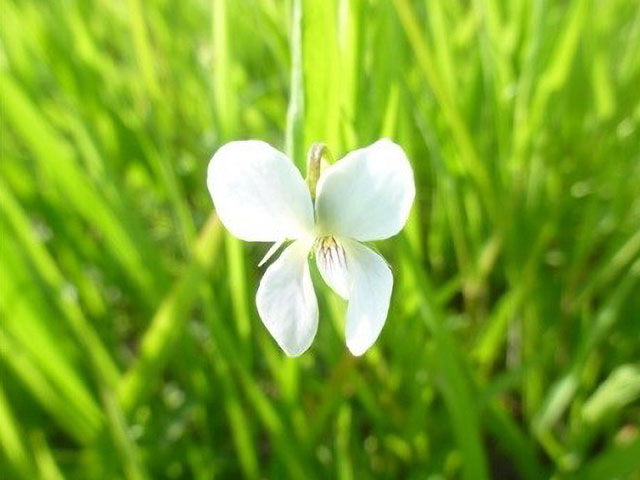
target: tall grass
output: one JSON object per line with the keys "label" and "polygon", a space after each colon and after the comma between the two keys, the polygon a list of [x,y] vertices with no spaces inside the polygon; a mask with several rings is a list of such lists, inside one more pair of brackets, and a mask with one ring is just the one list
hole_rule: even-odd
{"label": "tall grass", "polygon": [[[0,476],[20,479],[279,478],[456,478],[593,479],[636,478],[640,471],[640,6],[632,0],[452,0],[339,0],[35,1],[3,0],[1,38],[0,287]],[[394,269],[395,285],[388,321],[374,348],[362,358],[351,357],[344,345],[344,305],[314,273],[321,311],[319,331],[311,350],[299,359],[285,358],[258,319],[253,298],[262,271],[256,265],[269,246],[243,243],[231,238],[217,220],[204,184],[207,160],[226,140],[260,138],[288,152],[302,170],[309,144],[324,140],[337,158],[382,136],[392,137],[406,149],[414,168],[418,195],[405,232],[378,246]]]}

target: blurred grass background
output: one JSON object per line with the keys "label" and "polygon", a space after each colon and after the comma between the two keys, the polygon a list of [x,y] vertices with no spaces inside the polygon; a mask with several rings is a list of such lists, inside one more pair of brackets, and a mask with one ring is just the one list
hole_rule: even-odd
{"label": "blurred grass background", "polygon": [[[640,6],[635,0],[376,0],[93,0],[1,0],[0,75],[2,102],[0,184],[0,477],[29,479],[394,478],[422,479],[640,479]],[[343,342],[344,304],[315,277],[321,312],[318,336],[309,352],[295,360],[285,358],[258,319],[253,299],[262,270],[256,265],[269,246],[233,240],[217,222],[205,185],[206,165],[214,150],[230,139],[257,138],[288,151],[302,169],[311,142],[326,141],[336,158],[385,135],[403,144],[413,164],[418,193],[408,226],[401,235],[378,246],[394,269],[395,288],[387,324],[374,348],[362,358],[351,358]]]}

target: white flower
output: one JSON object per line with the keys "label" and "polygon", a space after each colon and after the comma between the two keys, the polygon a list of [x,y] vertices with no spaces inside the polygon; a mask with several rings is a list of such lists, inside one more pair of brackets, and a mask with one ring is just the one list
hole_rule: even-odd
{"label": "white flower", "polygon": [[220,220],[234,236],[246,241],[276,242],[267,254],[269,258],[286,240],[294,240],[266,271],[260,283],[256,298],[258,312],[267,329],[288,356],[299,356],[309,348],[317,331],[318,307],[308,265],[309,252],[314,249],[318,268],[324,280],[335,292],[348,301],[346,320],[346,344],[353,355],[361,355],[376,341],[386,320],[393,283],[392,274],[385,260],[361,242],[385,239],[397,234],[406,223],[415,194],[412,168],[402,148],[385,138],[365,148],[351,152],[339,161],[323,170],[316,186],[315,210],[309,189],[296,167],[285,155],[264,142],[252,140],[231,142],[220,148],[211,159],[208,169],[207,184]]}

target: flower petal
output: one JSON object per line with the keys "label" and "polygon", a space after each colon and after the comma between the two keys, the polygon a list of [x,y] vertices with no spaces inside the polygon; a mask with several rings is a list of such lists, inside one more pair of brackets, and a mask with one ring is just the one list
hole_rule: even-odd
{"label": "flower petal", "polygon": [[313,208],[308,188],[294,164],[282,153],[262,141],[250,140],[230,142],[221,147],[213,156],[208,167],[207,185],[220,220],[235,237],[248,241],[277,241],[300,238],[312,231],[314,223]]}
{"label": "flower petal", "polygon": [[317,240],[316,244],[315,253],[316,263],[323,279],[338,295],[345,299],[349,299],[349,287],[348,266],[346,254],[339,240],[332,237],[324,237]]}
{"label": "flower petal", "polygon": [[365,148],[351,152],[339,161],[325,170],[317,184],[316,213],[319,232],[326,235],[336,235],[363,241],[380,240],[397,234],[406,223],[415,194],[413,174],[409,161],[401,147],[387,139],[382,139]]}
{"label": "flower petal", "polygon": [[345,249],[349,272],[349,300],[346,318],[346,340],[347,346],[353,355],[359,356],[366,352],[377,339],[386,320],[389,306],[393,283],[393,278],[390,268],[382,257],[367,247],[353,240],[343,239],[342,244]]}
{"label": "flower petal", "polygon": [[260,283],[256,297],[256,302],[259,315],[267,329],[288,356],[298,356],[305,352],[310,346],[317,331],[318,319],[318,306],[311,279],[307,258],[311,246],[308,241],[295,241],[283,251],[281,255],[266,271]]}

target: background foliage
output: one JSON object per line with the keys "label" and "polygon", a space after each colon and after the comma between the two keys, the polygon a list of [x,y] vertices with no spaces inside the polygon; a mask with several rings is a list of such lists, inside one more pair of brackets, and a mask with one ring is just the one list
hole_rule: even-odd
{"label": "background foliage", "polygon": [[[391,0],[149,0],[2,0],[0,75],[2,102],[0,185],[0,368],[0,475],[4,478],[44,479],[169,478],[411,478],[577,478],[584,479],[639,478],[640,457],[640,5],[634,0]],[[306,148],[314,141],[326,140],[336,158],[385,135],[403,144],[414,166],[418,195],[405,233],[378,246],[395,271],[395,289],[388,321],[375,347],[365,357],[351,358],[343,343],[343,303],[316,278],[321,314],[318,336],[309,352],[297,360],[286,359],[255,315],[254,294],[262,271],[256,265],[269,246],[241,243],[229,237],[216,219],[205,186],[206,164],[217,147],[233,138],[259,138],[289,151],[303,168]]]}

